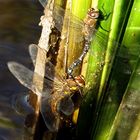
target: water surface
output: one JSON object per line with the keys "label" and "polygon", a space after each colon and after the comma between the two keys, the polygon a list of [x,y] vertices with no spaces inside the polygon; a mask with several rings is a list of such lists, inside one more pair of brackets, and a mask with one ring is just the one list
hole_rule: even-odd
{"label": "water surface", "polygon": [[41,16],[43,11],[43,8],[40,3],[36,0],[1,0],[0,3],[0,20],[1,18],[0,25],[0,140],[18,140],[22,138],[24,134],[24,122],[25,118],[24,115],[20,114],[17,112],[15,110],[12,106],[16,96],[19,96],[25,93],[27,90],[26,88],[22,86],[10,72],[8,69],[7,64],[8,61],[16,61],[23,64],[28,67],[32,67],[33,65],[30,58],[28,51],[28,45],[32,43],[38,43],[38,40],[40,36],[41,29],[38,25]]}

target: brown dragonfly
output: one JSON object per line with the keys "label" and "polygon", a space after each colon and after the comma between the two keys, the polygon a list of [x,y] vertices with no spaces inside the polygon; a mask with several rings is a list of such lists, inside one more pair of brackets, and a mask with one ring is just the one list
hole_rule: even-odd
{"label": "brown dragonfly", "polygon": [[[37,88],[36,84],[39,84],[42,78],[39,74],[32,71],[23,65],[16,62],[8,62],[8,67],[12,74],[16,77],[19,82],[39,96],[41,96],[41,101],[40,110],[46,125],[50,131],[58,131],[62,116],[69,116],[73,113],[74,109],[74,103],[71,98],[77,92],[81,92],[80,89],[85,85],[84,80],[82,76],[78,76],[73,79],[68,79],[64,78],[56,72],[54,70],[54,65],[50,62],[48,60],[46,67],[46,73],[44,79],[44,85],[43,92],[38,86]],[[35,60],[38,46],[34,44],[35,45],[30,45],[29,48],[31,56],[34,64]],[[33,76],[37,76],[37,83],[35,84],[32,82]],[[54,71],[56,73],[54,77],[53,75]]]}
{"label": "brown dragonfly", "polygon": [[[74,15],[72,14],[71,10],[64,9],[60,6],[56,4],[55,3],[53,11],[53,15],[55,26],[56,29],[61,32],[62,30],[63,24],[63,22],[66,29],[72,29],[76,32],[75,33],[73,37],[76,44],[77,43],[83,44],[83,51],[77,58],[69,67],[67,71],[69,77],[72,77],[73,71],[75,68],[77,66],[82,63],[83,60],[88,51],[90,55],[96,55],[94,51],[92,49],[90,50],[91,41],[92,42],[94,42],[94,45],[99,47],[100,48],[101,48],[103,53],[101,54],[103,58],[105,57],[106,45],[107,47],[108,40],[110,40],[114,46],[117,46],[119,44],[112,39],[108,38],[108,36],[99,31],[97,31],[97,29],[96,25],[98,20],[101,20],[106,19],[109,17],[110,13],[108,15],[105,13],[107,15],[103,15],[101,11],[97,9],[93,8],[89,8],[85,17],[84,20],[82,20]],[[64,31],[63,31],[61,35],[61,39],[66,39],[68,36],[68,30]],[[41,4],[45,7],[48,2],[48,0],[39,0]],[[67,41],[66,45],[68,43]]]}

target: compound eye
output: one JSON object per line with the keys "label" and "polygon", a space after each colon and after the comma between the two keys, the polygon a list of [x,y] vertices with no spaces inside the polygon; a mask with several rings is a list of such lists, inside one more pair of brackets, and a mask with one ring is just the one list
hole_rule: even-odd
{"label": "compound eye", "polygon": [[90,14],[92,15],[90,16],[95,17],[95,14],[93,13]]}
{"label": "compound eye", "polygon": [[96,19],[99,17],[99,10],[97,9],[95,10],[94,8],[90,8],[88,11],[88,14],[91,18]]}

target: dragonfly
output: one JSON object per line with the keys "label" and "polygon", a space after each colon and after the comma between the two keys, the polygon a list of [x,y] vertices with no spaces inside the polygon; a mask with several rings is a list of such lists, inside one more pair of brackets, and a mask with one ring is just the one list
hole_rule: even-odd
{"label": "dragonfly", "polygon": [[[75,30],[77,36],[74,36],[75,40],[75,42],[84,42],[83,52],[81,54],[69,67],[67,71],[67,75],[68,73],[69,77],[73,77],[72,75],[74,68],[81,64],[84,58],[88,51],[91,52],[92,55],[94,55],[94,53],[93,51],[89,51],[90,47],[91,41],[97,42],[96,45],[103,48],[107,44],[108,38],[107,36],[100,32],[97,32],[96,26],[97,22],[100,17],[100,12],[98,9],[92,8],[89,9],[84,20],[82,20],[72,14],[71,11],[65,10],[61,7],[55,4],[54,6],[53,15],[53,16],[55,20],[55,27],[61,32],[64,19],[64,14],[65,16],[65,26],[69,26]],[[45,7],[47,3],[47,0],[40,0],[40,3]],[[66,31],[61,34],[61,38],[62,36],[63,40],[68,32]],[[80,35],[77,35],[77,31],[78,33]],[[95,40],[97,41],[94,41]]]}
{"label": "dragonfly", "polygon": [[[50,131],[54,132],[58,131],[59,128],[62,120],[63,120],[64,116],[69,116],[73,113],[74,109],[74,102],[72,101],[72,97],[75,93],[80,92],[81,94],[81,90],[84,86],[84,80],[82,76],[78,76],[73,79],[68,79],[61,77],[63,76],[55,72],[54,70],[54,65],[49,61],[46,62],[46,72],[45,77],[40,76],[39,74],[34,72],[23,65],[14,61],[10,61],[12,62],[8,62],[8,67],[10,71],[17,79],[20,83],[26,87],[31,90],[36,94],[41,97],[40,111],[43,117],[45,123],[47,127]],[[33,62],[35,65],[35,60],[37,52],[38,46],[34,44],[33,44],[29,46],[29,52],[31,56]],[[39,87],[35,85],[40,83],[42,78],[44,78],[44,86],[43,90],[39,88]],[[38,77],[36,83],[32,83],[33,76],[34,76]],[[56,73],[53,77],[54,72]]]}

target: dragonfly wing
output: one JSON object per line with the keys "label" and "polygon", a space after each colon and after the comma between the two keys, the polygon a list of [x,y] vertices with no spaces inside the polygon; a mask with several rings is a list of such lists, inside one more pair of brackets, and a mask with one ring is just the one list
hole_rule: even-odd
{"label": "dragonfly wing", "polygon": [[47,127],[50,131],[54,132],[58,131],[60,122],[60,116],[58,112],[52,112],[51,105],[51,96],[50,98],[42,97],[42,99],[40,109],[41,113]]}
{"label": "dragonfly wing", "polygon": [[26,87],[32,90],[32,86],[33,72],[27,68],[20,64],[16,62],[8,62],[8,67],[11,73],[18,79],[20,83],[24,85]]}
{"label": "dragonfly wing", "polygon": [[[70,29],[68,28],[70,28],[74,30],[75,31],[74,37],[75,39],[76,37],[75,42],[80,42],[84,40],[84,38],[82,34],[82,31],[84,27],[84,23],[81,19],[77,17],[72,14],[71,10],[64,9],[60,6],[59,5],[55,5],[53,13],[54,15],[55,22],[55,26],[60,32],[62,31],[62,27],[65,27],[65,29]],[[67,36],[68,32],[67,30],[64,32],[63,30],[63,34],[60,36],[64,36],[62,37],[65,38]]]}
{"label": "dragonfly wing", "polygon": [[30,44],[29,47],[29,53],[31,58],[34,65],[35,66],[36,59],[38,46],[35,44]]}
{"label": "dragonfly wing", "polygon": [[[75,33],[78,35],[74,35],[76,39],[75,40],[76,42],[80,42],[84,40],[84,38],[82,34],[82,31],[84,27],[84,23],[83,20],[73,15],[71,10],[64,9],[60,6],[56,4],[55,4],[53,12],[53,16],[55,20],[55,26],[60,32],[62,31],[62,27],[66,26],[64,27],[67,29],[70,27],[76,31]],[[46,0],[39,0],[41,4],[45,7],[48,1]],[[63,30],[63,36],[62,34],[63,38],[65,36],[66,38],[67,34],[67,31],[65,33]],[[64,22],[64,26],[63,24]]]}
{"label": "dragonfly wing", "polygon": [[60,102],[58,106],[59,110],[64,113],[64,114],[68,116],[72,114],[74,110],[74,104],[71,98],[70,97],[66,97],[64,98],[60,101]]}
{"label": "dragonfly wing", "polygon": [[45,7],[48,1],[49,0],[39,0],[39,2],[43,5],[41,6]]}
{"label": "dragonfly wing", "polygon": [[[41,85],[40,84],[41,80],[42,82],[43,77],[36,73],[30,70],[21,64],[20,64],[16,62],[8,62],[8,67],[11,72],[17,79],[20,83],[26,87],[31,90],[38,95],[42,94],[43,93],[47,94],[52,92],[51,91],[51,90],[53,86],[53,82],[49,80],[45,79],[44,82],[46,84],[44,84],[46,87],[43,92],[42,89],[39,88],[39,86],[37,88],[36,85]],[[33,81],[33,76],[37,77],[36,78],[36,79],[35,83],[31,81]]]}
{"label": "dragonfly wing", "polygon": [[34,112],[34,108],[32,107],[28,101],[29,95],[27,95],[27,93],[22,92],[19,94],[13,94],[12,97],[11,101],[12,107],[16,112],[20,114],[25,116]]}
{"label": "dragonfly wing", "polygon": [[[92,30],[94,30],[93,33],[95,34],[93,34],[91,39],[92,43],[92,45],[97,46],[99,47],[96,47],[103,51],[100,52],[102,53],[97,56],[100,57],[105,57],[106,50],[109,44],[110,45],[111,45],[112,50],[110,49],[112,56],[113,58],[113,54],[116,55],[115,53],[116,53],[116,49],[115,51],[114,48],[117,48],[115,47],[112,46],[117,46],[118,49],[119,47],[121,49],[121,53],[119,51],[119,54],[117,54],[117,56],[120,55],[122,53],[123,54],[122,57],[124,57],[124,55],[128,56],[127,52],[128,52],[127,48],[119,43],[120,42],[115,41],[114,39],[109,37],[109,33],[107,34],[105,34],[95,29]],[[94,46],[92,51],[92,48],[90,51],[90,55],[96,56],[94,55],[96,55],[94,51]],[[125,53],[125,54],[123,53],[124,51]]]}
{"label": "dragonfly wing", "polygon": [[[60,75],[61,74],[59,74],[55,72],[55,68],[53,64],[48,60],[46,60],[46,64],[45,69],[46,73],[45,71],[45,76],[48,80],[49,79],[53,81],[57,81],[55,82],[60,81],[60,79],[63,81]],[[37,45],[36,44],[32,44],[30,45],[29,46],[29,53],[33,63],[35,66],[36,57],[38,48],[42,50],[43,52],[44,50]]]}

